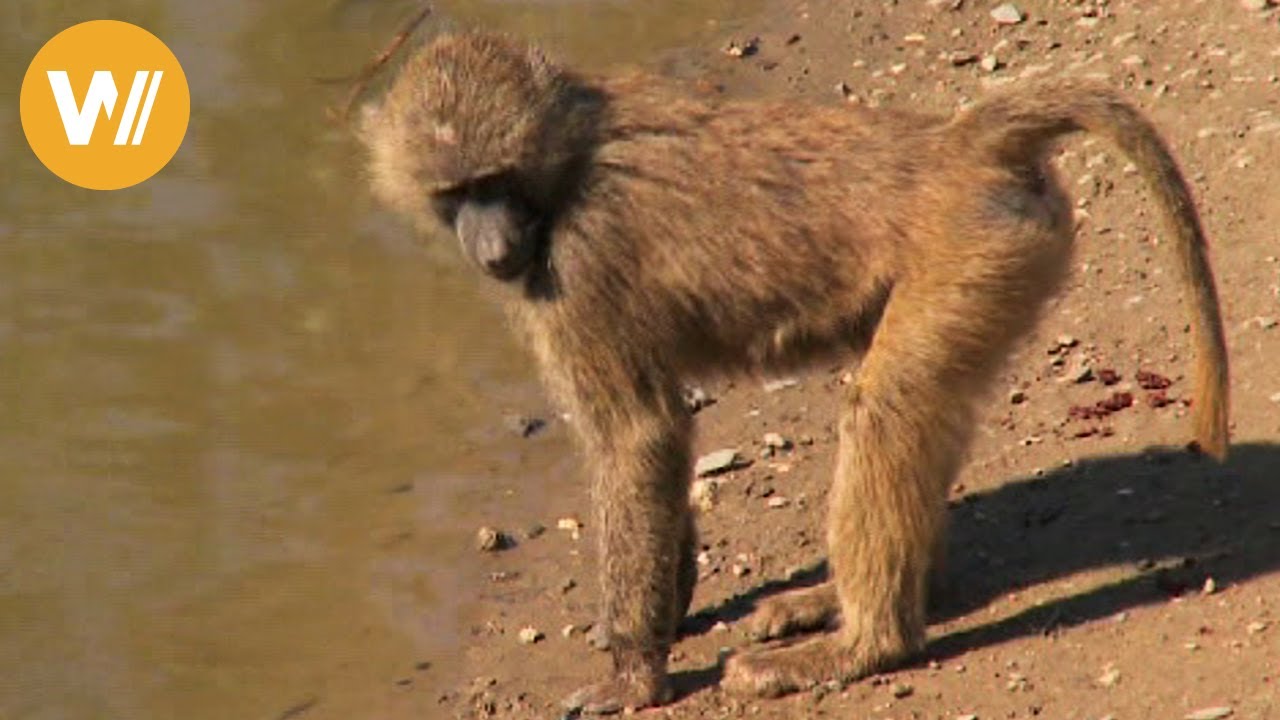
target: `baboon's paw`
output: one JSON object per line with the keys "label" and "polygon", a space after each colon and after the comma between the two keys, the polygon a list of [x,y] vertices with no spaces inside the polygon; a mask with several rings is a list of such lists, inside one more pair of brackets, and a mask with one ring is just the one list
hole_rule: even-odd
{"label": "baboon's paw", "polygon": [[739,695],[768,698],[777,697],[809,688],[827,680],[851,680],[850,665],[845,655],[829,638],[818,638],[793,645],[748,651],[730,657],[726,663],[722,685],[728,691]]}
{"label": "baboon's paw", "polygon": [[832,627],[839,620],[839,603],[834,583],[828,582],[816,586],[789,591],[764,600],[747,620],[747,633],[754,641],[770,640],[801,632],[819,630]]}
{"label": "baboon's paw", "polygon": [[666,677],[646,681],[621,675],[616,675],[608,680],[581,688],[565,699],[562,704],[568,711],[576,711],[583,715],[609,715],[625,711],[636,710],[669,703],[673,694]]}

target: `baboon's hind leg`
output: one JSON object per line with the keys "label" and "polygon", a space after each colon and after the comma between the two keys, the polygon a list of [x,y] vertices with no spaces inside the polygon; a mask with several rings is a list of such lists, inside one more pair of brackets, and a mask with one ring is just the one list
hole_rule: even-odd
{"label": "baboon's hind leg", "polygon": [[805,688],[830,679],[848,680],[890,667],[924,648],[928,578],[945,530],[947,488],[951,485],[972,430],[975,400],[983,394],[1013,339],[1030,327],[1044,298],[1055,288],[1055,271],[1064,261],[1055,237],[1036,236],[1024,243],[1008,242],[937,265],[938,271],[903,282],[894,292],[855,382],[851,385],[839,425],[840,443],[828,521],[829,562],[840,605],[840,628],[831,635],[788,647],[748,651],[729,659],[724,682],[731,690],[769,697]]}

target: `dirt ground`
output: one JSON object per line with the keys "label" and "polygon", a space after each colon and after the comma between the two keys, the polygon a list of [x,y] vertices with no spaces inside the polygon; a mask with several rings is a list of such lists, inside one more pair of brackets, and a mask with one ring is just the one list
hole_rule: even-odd
{"label": "dirt ground", "polygon": [[[1226,316],[1233,369],[1233,454],[1224,466],[1186,454],[1187,320],[1153,203],[1125,159],[1104,143],[1080,138],[1064,145],[1059,164],[1078,206],[1079,243],[1072,283],[1012,359],[983,416],[970,462],[951,492],[952,542],[945,588],[934,602],[927,653],[895,672],[773,700],[740,700],[717,689],[719,656],[748,642],[737,624],[762,596],[816,580],[822,571],[824,507],[835,446],[836,402],[846,369],[829,367],[767,388],[755,380],[705,386],[715,403],[700,411],[699,452],[733,447],[752,464],[708,481],[716,490],[701,514],[701,579],[686,633],[671,653],[680,698],[644,717],[879,718],[1280,718],[1280,292],[1280,77],[1280,10],[1229,0],[1017,0],[1022,22],[999,25],[987,0],[768,2],[759,16],[725,31],[716,46],[688,48],[653,62],[657,68],[699,79],[712,93],[833,103],[860,102],[949,112],[995,85],[1057,75],[1104,77],[1150,114],[1170,140],[1202,205]],[[596,606],[592,528],[560,529],[561,518],[588,518],[584,483],[575,479],[556,516],[529,519],[546,527],[541,535],[511,521],[516,547],[476,556],[473,619],[465,655],[431,692],[440,717],[559,717],[558,699],[604,672],[609,660],[584,640]],[[1133,405],[1092,421],[1070,417],[1072,406],[1091,406],[1119,391],[1133,394]],[[1171,378],[1163,402],[1139,370]],[[767,451],[764,433],[779,433],[791,447]],[[755,49],[739,57],[722,51],[730,41]],[[521,642],[526,627],[541,634],[536,643]],[[564,432],[557,423],[531,443]]]}

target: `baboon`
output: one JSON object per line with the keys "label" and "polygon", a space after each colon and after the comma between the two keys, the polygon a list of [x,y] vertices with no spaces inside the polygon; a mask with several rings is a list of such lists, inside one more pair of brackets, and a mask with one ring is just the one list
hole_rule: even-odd
{"label": "baboon", "polygon": [[470,260],[499,282],[507,312],[539,363],[546,385],[567,409],[591,466],[595,531],[600,541],[604,619],[614,666],[611,676],[572,695],[570,705],[592,713],[661,704],[672,698],[666,659],[694,587],[694,530],[689,507],[692,420],[680,396],[684,382],[714,374],[774,372],[837,357],[858,361],[855,379],[843,391],[838,454],[828,520],[830,584],[774,598],[748,620],[759,636],[770,637],[839,620],[837,629],[794,644],[750,649],[727,659],[723,683],[735,692],[776,696],[829,679],[853,679],[897,664],[924,647],[926,579],[944,534],[946,496],[971,437],[977,408],[1015,340],[1027,333],[1066,275],[1073,243],[1072,208],[1046,162],[1057,138],[1078,131],[1097,133],[1117,145],[1137,166],[1161,207],[1190,305],[1196,361],[1193,412],[1198,448],[1220,459],[1227,452],[1228,365],[1219,306],[1200,221],[1184,178],[1156,131],[1119,93],[1100,85],[1064,79],[995,94],[949,118],[856,108],[718,99],[689,92],[674,81],[638,74],[595,80],[559,66],[517,39],[466,32],[438,37],[408,59],[382,100],[364,109],[361,125],[375,194],[427,225],[452,230]]}

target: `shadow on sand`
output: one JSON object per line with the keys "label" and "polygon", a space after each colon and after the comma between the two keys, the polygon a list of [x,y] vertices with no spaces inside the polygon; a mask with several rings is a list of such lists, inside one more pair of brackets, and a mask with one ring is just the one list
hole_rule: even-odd
{"label": "shadow on sand", "polygon": [[[969,495],[953,505],[946,586],[931,611],[932,622],[967,614],[1012,591],[1098,567],[1129,566],[1139,572],[1127,579],[1032,607],[1010,617],[933,639],[920,660],[947,658],[1023,636],[1046,633],[1106,617],[1200,587],[1209,576],[1222,588],[1280,569],[1280,444],[1237,444],[1223,465],[1182,451],[1150,450],[1141,453],[1085,460],[1038,477],[1013,480],[996,489]],[[689,617],[684,634],[701,634],[717,621],[731,622],[747,616],[761,599],[776,593],[825,580],[825,563],[819,563],[784,582],[770,582]],[[718,667],[679,673],[674,680],[683,696],[720,680]]]}

